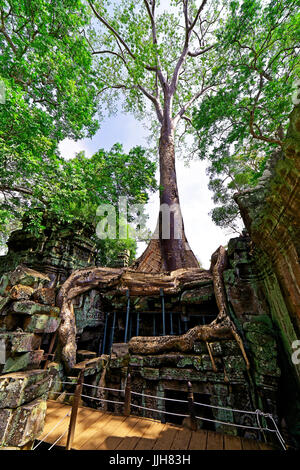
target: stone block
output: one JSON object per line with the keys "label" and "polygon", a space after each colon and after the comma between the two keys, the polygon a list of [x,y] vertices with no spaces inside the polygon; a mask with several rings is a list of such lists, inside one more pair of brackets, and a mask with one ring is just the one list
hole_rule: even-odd
{"label": "stone block", "polygon": [[2,314],[5,308],[9,303],[11,301],[9,297],[1,297],[0,295],[0,314]]}
{"label": "stone block", "polygon": [[27,300],[28,301],[18,301],[13,303],[12,308],[12,312],[20,314],[33,315],[46,315],[54,317],[58,317],[60,313],[60,309],[58,307],[54,307],[49,305],[42,304]]}
{"label": "stone block", "polygon": [[128,355],[129,351],[128,350],[128,343],[113,343],[111,351],[113,355],[114,354],[118,357]]}
{"label": "stone block", "polygon": [[104,368],[105,362],[103,358],[101,357],[97,357],[99,358],[92,359],[88,359],[77,364],[71,369],[71,374],[75,376],[78,376],[80,372],[84,367],[85,369],[84,376],[93,375],[98,372]]}
{"label": "stone block", "polygon": [[24,331],[36,333],[52,333],[56,331],[60,325],[61,319],[46,315],[33,315],[30,317],[25,319],[24,324]]}
{"label": "stone block", "polygon": [[17,372],[0,376],[0,408],[16,408],[41,396],[49,390],[51,383],[52,377],[48,370],[29,370],[31,371]]}
{"label": "stone block", "polygon": [[0,283],[0,295],[5,297],[6,296],[8,295],[11,287],[10,285],[9,278],[8,274],[6,273],[1,276]]}
{"label": "stone block", "polygon": [[76,355],[77,361],[80,362],[85,360],[88,359],[96,358],[97,354],[98,353],[86,350],[77,350]]}
{"label": "stone block", "polygon": [[38,368],[43,357],[44,351],[39,349],[38,350],[21,353],[16,353],[8,357],[2,370],[2,373],[6,373],[15,372],[30,368]]}
{"label": "stone block", "polygon": [[33,294],[34,290],[33,288],[25,285],[24,285],[19,284],[12,287],[9,293],[10,298],[13,300],[28,300],[31,296]]}
{"label": "stone block", "polygon": [[246,369],[246,365],[245,361],[242,356],[224,356],[223,359],[224,364],[226,371],[226,373],[230,373],[233,371],[245,371]]}
{"label": "stone block", "polygon": [[237,355],[241,354],[241,352],[238,343],[234,340],[222,340],[224,341],[220,341],[221,349],[222,347],[222,352],[224,356]]}
{"label": "stone block", "polygon": [[33,295],[33,299],[37,302],[43,304],[53,306],[55,305],[56,296],[56,292],[54,288],[40,288],[35,291]]}
{"label": "stone block", "polygon": [[128,356],[125,356],[121,357],[111,357],[111,359],[109,365],[110,368],[118,368],[125,367],[127,364],[128,366],[129,358]]}
{"label": "stone block", "polygon": [[14,409],[0,409],[0,445],[5,446],[23,446],[30,441],[32,441],[38,437],[43,431],[47,405],[46,401],[46,397],[42,397],[31,402]]}
{"label": "stone block", "polygon": [[7,357],[11,353],[21,353],[31,351],[38,349],[41,343],[41,336],[36,335],[36,334],[20,332],[7,332],[5,333],[0,333],[0,341],[5,342],[6,352]]}
{"label": "stone block", "polygon": [[216,356],[218,357],[223,355],[223,353],[221,343],[216,341],[217,342],[213,342],[209,343],[211,350],[212,353],[214,357]]}
{"label": "stone block", "polygon": [[42,286],[46,283],[50,281],[49,277],[44,274],[26,267],[21,265],[19,265],[13,272],[9,273],[8,277],[10,285],[20,284],[32,287],[36,289]]}
{"label": "stone block", "polygon": [[144,357],[142,356],[137,356],[134,355],[130,356],[129,364],[130,366],[139,367],[143,367],[143,363]]}
{"label": "stone block", "polygon": [[205,342],[201,341],[197,341],[194,343],[193,350],[196,352],[194,353],[201,354],[207,352],[207,348]]}
{"label": "stone block", "polygon": [[151,380],[159,380],[160,376],[160,371],[159,369],[151,368],[145,368],[145,367],[141,369],[141,376],[146,379]]}
{"label": "stone block", "polygon": [[168,368],[164,368],[160,369],[160,379],[169,380],[186,381],[184,382],[191,381],[197,381],[206,382],[207,380],[207,375],[205,372],[201,371],[196,371],[192,369],[186,369]]}

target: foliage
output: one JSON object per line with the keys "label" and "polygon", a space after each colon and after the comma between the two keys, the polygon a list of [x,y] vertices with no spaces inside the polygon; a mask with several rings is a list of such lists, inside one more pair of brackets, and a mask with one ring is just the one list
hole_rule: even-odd
{"label": "foliage", "polygon": [[[40,167],[32,167],[31,177],[25,179],[21,171],[19,179],[15,179],[13,183],[9,181],[4,182],[8,186],[13,185],[22,188],[21,192],[16,192],[9,198],[2,202],[0,215],[4,221],[8,218],[21,219],[26,215],[26,230],[30,231],[37,236],[45,229],[44,220],[58,220],[61,225],[71,224],[79,220],[83,226],[91,227],[96,225],[96,211],[98,206],[102,204],[110,204],[117,208],[120,196],[125,197],[128,204],[145,204],[148,199],[148,192],[156,188],[155,172],[156,166],[145,154],[145,150],[140,147],[133,148],[127,155],[120,144],[115,144],[111,150],[107,152],[101,149],[89,159],[81,152],[74,158],[67,161],[57,156],[55,161],[46,162]],[[98,241],[95,235],[95,243],[102,247],[106,246],[110,252],[116,254],[117,248],[133,250],[134,245],[131,237],[129,241],[121,240],[120,245],[115,241]],[[108,253],[107,256],[111,258],[112,254]],[[17,172],[13,171],[15,177]]]}
{"label": "foliage", "polygon": [[[87,225],[94,225],[97,205],[105,203],[117,204],[119,195],[127,197],[129,203],[146,203],[148,190],[155,188],[154,172],[156,167],[145,155],[145,151],[137,146],[126,155],[118,143],[108,153],[101,149],[90,159],[81,154],[68,161],[61,159],[58,150],[58,143],[65,138],[76,139],[92,136],[99,126],[94,116],[97,110],[98,79],[93,66],[93,59],[85,30],[91,18],[86,3],[79,0],[63,0],[50,2],[46,0],[0,0],[0,7],[0,78],[5,87],[5,104],[0,104],[0,186],[1,196],[0,219],[1,243],[4,244],[8,234],[26,217],[26,229],[38,236],[45,227],[45,214],[52,220],[58,220],[63,224],[70,224],[77,219]],[[120,246],[129,247],[134,254],[135,243],[131,240],[122,242]],[[117,242],[111,241],[110,257],[118,250]]]}
{"label": "foliage", "polygon": [[88,0],[96,21],[89,29],[89,40],[95,60],[99,82],[99,91],[102,101],[110,112],[116,111],[122,95],[124,111],[133,112],[138,119],[144,118],[157,137],[163,121],[167,117],[173,120],[174,129],[183,118],[188,124],[192,104],[202,97],[212,85],[212,76],[217,54],[215,49],[214,32],[224,6],[222,2],[213,0],[200,2],[195,0],[185,0],[165,2],[149,0],[121,0],[109,2],[102,0]]}
{"label": "foliage", "polygon": [[199,141],[200,159],[208,158],[210,162],[208,173],[210,177],[210,186],[214,195],[214,202],[222,205],[212,211],[213,219],[217,225],[236,228],[235,220],[239,209],[232,199],[232,194],[255,185],[265,166],[267,160],[272,152],[282,144],[292,106],[293,82],[300,76],[299,53],[300,24],[299,1],[244,0],[230,2],[231,13],[216,33],[218,40],[218,61],[215,68],[214,77],[218,87],[205,96],[200,106],[194,110],[193,121]]}
{"label": "foliage", "polygon": [[9,233],[11,227],[21,216],[25,208],[23,204],[29,204],[31,213],[36,209],[36,218],[35,223],[38,228],[41,213],[36,202],[45,203],[42,189],[48,175],[54,175],[61,163],[57,155],[57,143],[67,137],[76,139],[92,135],[99,125],[93,117],[96,111],[96,86],[89,47],[81,31],[89,20],[88,10],[80,0],[65,0],[49,2],[45,0],[0,0],[0,6],[0,79],[5,89],[5,103],[0,104],[0,184],[1,198],[0,227],[5,239],[5,233]]}

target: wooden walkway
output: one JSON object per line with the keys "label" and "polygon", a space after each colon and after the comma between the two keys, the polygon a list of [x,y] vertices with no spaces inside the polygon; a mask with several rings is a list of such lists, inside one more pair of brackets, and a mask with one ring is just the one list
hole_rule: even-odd
{"label": "wooden walkway", "polygon": [[[270,446],[254,440],[240,438],[209,431],[192,431],[186,428],[170,424],[164,424],[159,421],[132,416],[124,417],[81,406],[78,411],[76,428],[72,449],[77,450],[273,450]],[[72,407],[49,400],[44,430],[39,439],[43,438],[63,417]],[[51,445],[68,429],[69,416],[44,440]],[[66,446],[67,432],[57,445]]]}

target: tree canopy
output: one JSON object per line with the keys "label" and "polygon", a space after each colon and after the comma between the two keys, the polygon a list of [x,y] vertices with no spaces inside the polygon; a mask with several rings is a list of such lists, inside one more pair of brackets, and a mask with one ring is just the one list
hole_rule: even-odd
{"label": "tree canopy", "polygon": [[232,198],[233,193],[255,185],[265,166],[267,160],[273,151],[281,148],[287,127],[289,113],[292,109],[293,84],[300,75],[299,53],[300,47],[300,1],[246,0],[230,2],[230,13],[217,32],[219,58],[213,75],[218,86],[214,91],[210,91],[194,111],[193,124],[197,132],[201,159],[209,159],[210,188],[214,195],[214,202],[221,205],[212,211],[213,220],[219,225],[235,228],[235,224],[238,208]]}
{"label": "tree canopy", "polygon": [[[5,87],[5,103],[0,105],[0,161],[1,169],[0,190],[1,194],[0,225],[3,244],[8,233],[26,216],[26,229],[37,235],[44,229],[43,220],[45,214],[65,224],[77,219],[86,224],[95,224],[96,208],[101,204],[117,204],[119,196],[127,197],[128,203],[143,203],[147,201],[149,191],[155,188],[155,165],[145,154],[145,150],[136,147],[126,154],[118,143],[108,152],[101,149],[89,159],[82,152],[67,162],[59,154],[58,145],[65,137],[76,140],[94,135],[99,126],[99,119],[96,115],[99,102],[97,95],[99,87],[98,77],[94,69],[93,58],[86,34],[86,29],[92,17],[86,3],[78,0],[64,0],[49,2],[45,0],[27,1],[0,1],[0,78]],[[125,242],[101,241],[107,248],[108,260],[113,257],[117,248],[122,248]],[[136,245],[130,240],[126,242],[133,249]]]}

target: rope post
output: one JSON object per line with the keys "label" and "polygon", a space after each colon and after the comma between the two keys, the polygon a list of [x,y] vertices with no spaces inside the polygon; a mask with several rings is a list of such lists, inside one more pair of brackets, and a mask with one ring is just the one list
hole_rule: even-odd
{"label": "rope post", "polygon": [[71,450],[73,442],[75,431],[76,422],[78,409],[81,396],[84,378],[84,376],[85,368],[83,368],[80,373],[78,377],[77,383],[75,391],[73,398],[72,408],[70,420],[69,424],[68,435],[67,439],[66,450]]}
{"label": "rope post", "polygon": [[124,410],[124,416],[128,416],[130,415],[131,403],[131,377],[130,373],[128,373],[126,383],[125,391]]}
{"label": "rope post", "polygon": [[190,421],[190,426],[192,431],[196,431],[197,429],[197,423],[195,409],[194,401],[194,397],[192,387],[191,381],[190,383],[189,381],[187,385],[188,389],[188,406]]}

